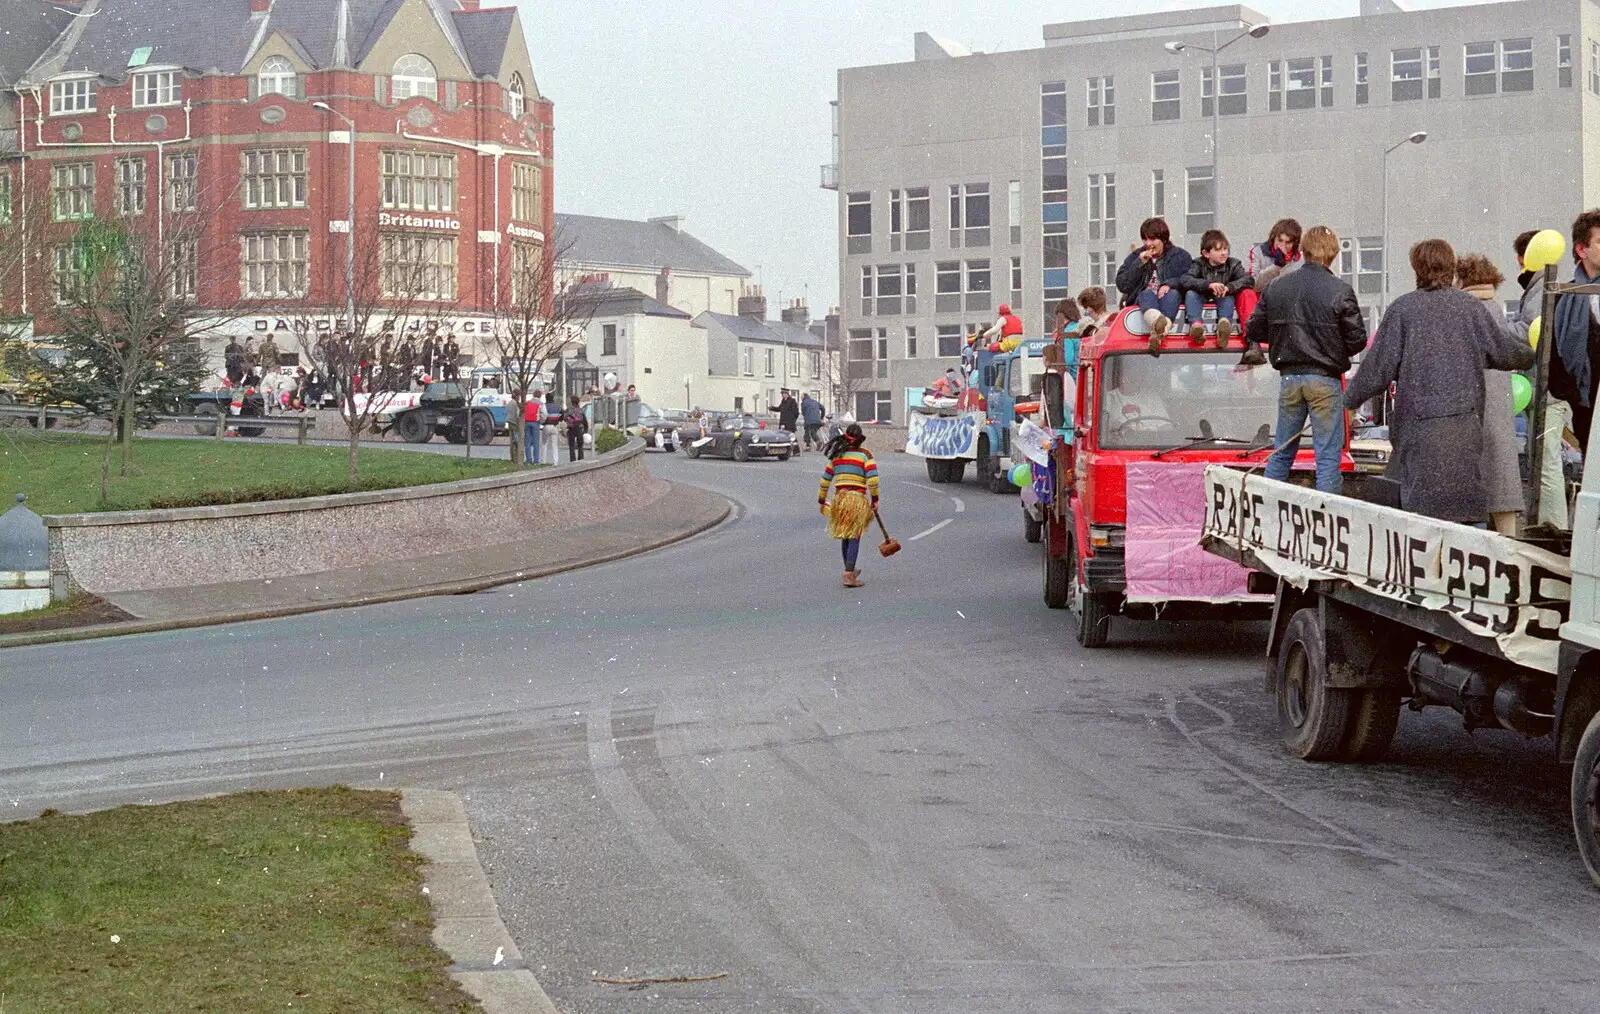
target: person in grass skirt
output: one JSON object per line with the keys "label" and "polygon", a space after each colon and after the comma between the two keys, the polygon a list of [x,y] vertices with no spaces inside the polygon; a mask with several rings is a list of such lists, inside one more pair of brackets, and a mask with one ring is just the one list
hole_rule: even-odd
{"label": "person in grass skirt", "polygon": [[[820,482],[819,501],[821,512],[829,518],[829,537],[840,540],[844,565],[843,586],[853,588],[862,586],[857,565],[861,537],[872,522],[879,500],[879,481],[874,457],[864,446],[865,435],[859,424],[851,423],[843,432],[829,441],[823,451],[828,462]],[[831,505],[828,500],[830,485],[834,491]]]}

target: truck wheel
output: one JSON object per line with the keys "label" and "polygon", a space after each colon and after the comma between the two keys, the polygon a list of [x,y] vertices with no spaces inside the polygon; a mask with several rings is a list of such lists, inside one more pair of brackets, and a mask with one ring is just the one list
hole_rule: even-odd
{"label": "truck wheel", "polygon": [[1600,712],[1589,722],[1579,742],[1573,767],[1570,793],[1574,830],[1580,854],[1593,881],[1600,887]]}
{"label": "truck wheel", "polygon": [[1276,678],[1280,733],[1287,748],[1301,759],[1309,761],[1330,761],[1342,759],[1344,745],[1349,741],[1353,691],[1327,687],[1324,632],[1317,610],[1309,608],[1297,611],[1289,622],[1279,654]]}
{"label": "truck wheel", "polygon": [[1043,597],[1048,609],[1062,609],[1067,607],[1071,591],[1069,566],[1068,560],[1052,557],[1047,546],[1043,552]]}
{"label": "truck wheel", "polygon": [[208,422],[196,423],[194,427],[198,434],[204,436],[214,436],[216,432],[216,426],[215,417],[225,414],[223,409],[214,403],[202,403],[196,407],[194,415],[210,417]]}
{"label": "truck wheel", "polygon": [[442,434],[449,443],[459,445],[466,443],[466,434],[464,428],[459,425],[452,424],[439,427],[438,432]]}
{"label": "truck wheel", "polygon": [[948,483],[958,484],[963,481],[967,463],[967,459],[954,459],[946,462],[946,479]]}
{"label": "truck wheel", "polygon": [[1111,614],[1104,596],[1089,591],[1078,579],[1078,560],[1075,541],[1069,541],[1066,567],[1071,593],[1071,607],[1076,620],[1076,639],[1081,646],[1090,649],[1104,648],[1109,642]]}
{"label": "truck wheel", "polygon": [[[1003,470],[988,472],[988,488],[991,493],[998,494],[1010,494],[1017,492],[1017,487],[1011,484]],[[985,474],[980,467],[979,475]]]}
{"label": "truck wheel", "polygon": [[940,459],[926,458],[925,463],[928,479],[930,483],[940,484],[944,482],[944,476],[943,463]]}
{"label": "truck wheel", "polygon": [[486,445],[492,443],[495,436],[495,425],[492,417],[488,412],[480,411],[470,413],[468,423],[470,440],[473,445]]}
{"label": "truck wheel", "polygon": [[1381,760],[1388,750],[1396,731],[1402,704],[1401,695],[1392,691],[1367,690],[1352,691],[1349,726],[1341,752],[1341,760],[1357,763],[1371,763]]}
{"label": "truck wheel", "polygon": [[401,415],[396,421],[393,428],[398,438],[403,441],[410,443],[427,443],[433,438],[433,428],[422,414],[418,412],[409,412]]}
{"label": "truck wheel", "polygon": [[1025,540],[1029,543],[1036,544],[1042,542],[1043,532],[1043,521],[1036,520],[1024,510],[1023,515]]}

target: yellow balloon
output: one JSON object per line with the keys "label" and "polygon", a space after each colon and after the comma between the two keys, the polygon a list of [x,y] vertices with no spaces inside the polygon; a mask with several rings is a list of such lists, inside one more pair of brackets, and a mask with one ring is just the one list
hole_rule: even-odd
{"label": "yellow balloon", "polygon": [[1542,271],[1546,266],[1558,264],[1566,252],[1566,239],[1558,230],[1546,229],[1539,232],[1531,239],[1524,255],[1524,265],[1527,270]]}
{"label": "yellow balloon", "polygon": [[1539,343],[1542,333],[1542,316],[1537,318],[1529,325],[1528,338],[1530,344],[1534,349],[1538,348]]}

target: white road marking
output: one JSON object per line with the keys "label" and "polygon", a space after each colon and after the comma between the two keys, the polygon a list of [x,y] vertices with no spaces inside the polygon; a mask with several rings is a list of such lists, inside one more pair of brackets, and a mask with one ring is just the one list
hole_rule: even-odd
{"label": "white road marking", "polygon": [[926,530],[911,537],[908,541],[916,541],[932,534],[951,524],[954,519],[948,518],[939,522]]}
{"label": "white road marking", "polygon": [[943,491],[935,487],[916,482],[906,481],[905,484],[930,491],[930,492],[941,493]]}
{"label": "white road marking", "polygon": [[953,502],[956,513],[964,513],[965,509],[965,505],[961,498],[954,496],[949,497]]}

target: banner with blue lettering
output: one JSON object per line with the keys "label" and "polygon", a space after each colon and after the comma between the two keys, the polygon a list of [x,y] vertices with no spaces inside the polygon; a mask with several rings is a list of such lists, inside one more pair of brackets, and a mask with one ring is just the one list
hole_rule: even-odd
{"label": "banner with blue lettering", "polygon": [[975,412],[956,415],[935,415],[913,412],[909,414],[908,433],[905,449],[907,454],[928,458],[951,459],[975,459],[979,433],[985,422],[984,414]]}
{"label": "banner with blue lettering", "polygon": [[1569,614],[1572,570],[1568,559],[1494,533],[1268,479],[1223,466],[1211,466],[1206,469],[1204,535],[1251,554],[1254,564],[1302,589],[1315,580],[1341,580],[1373,594],[1449,615],[1469,633],[1495,640],[1506,658],[1518,664],[1552,673],[1557,670],[1560,626]]}

